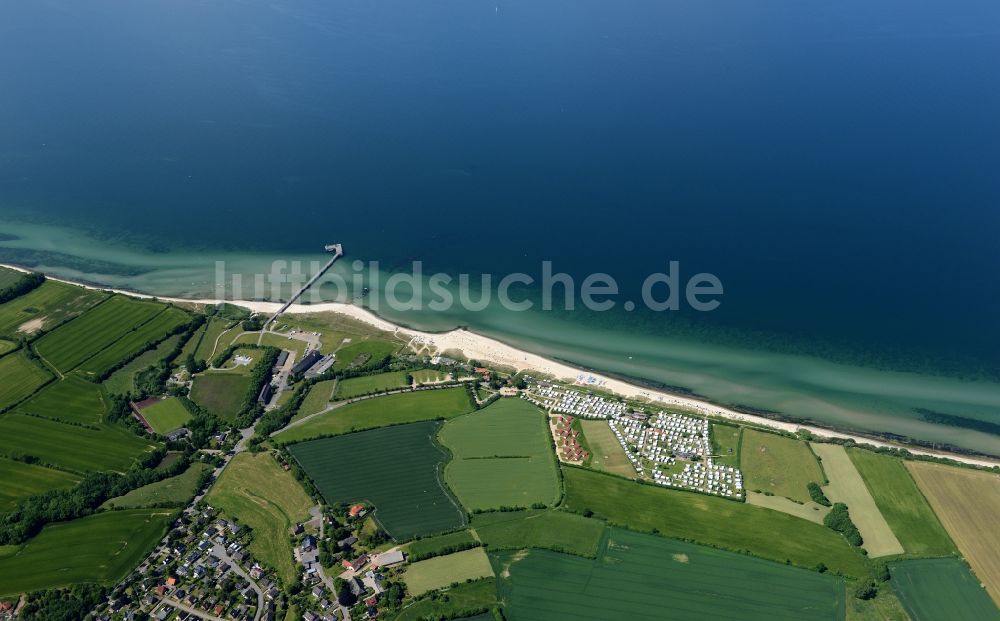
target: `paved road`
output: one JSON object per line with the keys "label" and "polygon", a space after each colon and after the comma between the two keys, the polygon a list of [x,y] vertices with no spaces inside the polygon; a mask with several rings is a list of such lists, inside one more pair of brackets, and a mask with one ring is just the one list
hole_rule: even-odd
{"label": "paved road", "polygon": [[[206,619],[210,621],[229,621],[192,607],[173,599],[164,596],[159,598],[161,603],[169,605],[176,608],[195,615],[202,619]],[[151,612],[151,613],[160,607],[156,606]]]}

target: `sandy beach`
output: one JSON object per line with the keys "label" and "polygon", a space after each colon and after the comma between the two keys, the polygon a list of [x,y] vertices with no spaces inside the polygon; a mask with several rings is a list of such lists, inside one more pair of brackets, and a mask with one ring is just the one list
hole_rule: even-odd
{"label": "sandy beach", "polygon": [[[402,327],[392,323],[359,306],[341,303],[325,303],[312,305],[293,304],[284,314],[338,313],[409,340],[411,348],[442,354],[449,350],[460,350],[466,357],[493,365],[533,371],[572,383],[580,373],[593,378],[599,388],[630,399],[639,399],[692,411],[696,413],[744,422],[789,432],[805,429],[822,438],[852,439],[856,442],[881,447],[904,448],[914,454],[948,458],[958,462],[987,467],[1000,466],[1000,460],[995,460],[891,443],[886,441],[814,426],[784,422],[739,412],[704,401],[643,387],[591,371],[587,371],[516,348],[491,338],[466,330],[458,329],[443,333],[429,333]],[[280,309],[282,303],[270,302],[172,298],[90,285],[52,277],[51,280],[143,298],[152,298],[175,303],[211,305],[225,303],[240,306],[261,314],[271,314]],[[4,267],[24,272],[29,271],[17,266],[3,264]]]}

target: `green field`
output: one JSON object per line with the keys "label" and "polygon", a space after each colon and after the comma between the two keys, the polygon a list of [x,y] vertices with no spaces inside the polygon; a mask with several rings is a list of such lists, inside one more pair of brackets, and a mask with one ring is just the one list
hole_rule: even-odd
{"label": "green field", "polygon": [[93,308],[83,315],[76,318],[44,336],[35,343],[35,348],[42,357],[62,373],[66,373],[162,312],[165,306],[152,302],[135,300],[122,296],[116,296]]}
{"label": "green field", "polygon": [[306,520],[313,502],[290,473],[283,470],[269,453],[243,453],[236,455],[210,490],[205,499],[208,504],[221,510],[228,516],[250,527],[254,531],[250,549],[260,562],[276,569],[283,582],[290,584],[297,574],[287,531],[293,523]]}
{"label": "green field", "polygon": [[336,360],[332,368],[338,371],[362,366],[379,360],[396,352],[401,347],[400,343],[387,341],[375,338],[369,338],[364,340],[354,341],[336,350]]}
{"label": "green field", "polygon": [[890,563],[893,587],[906,610],[915,621],[1000,621],[1000,611],[963,562],[958,559],[920,559]]}
{"label": "green field", "polygon": [[[216,342],[221,334],[226,331],[232,322],[229,320],[214,316],[209,319],[204,334],[194,353],[195,359],[210,362],[216,351]],[[225,345],[220,344],[219,350],[225,349]]]}
{"label": "green field", "polygon": [[162,341],[172,332],[185,325],[190,321],[190,315],[181,309],[169,307],[150,320],[122,337],[87,360],[79,368],[79,372],[96,376],[100,375],[121,361],[134,355],[149,343]]}
{"label": "green field", "polygon": [[550,437],[545,414],[531,403],[520,399],[502,399],[485,408],[447,421],[439,432],[439,441],[452,452],[453,458],[446,466],[444,472],[446,482],[464,506],[471,510],[485,510],[506,507],[529,507],[535,503],[552,504],[558,500],[560,491],[556,459],[550,444]]}
{"label": "green field", "polygon": [[325,435],[335,435],[398,424],[454,417],[473,410],[464,387],[451,388],[390,395],[365,400],[349,404],[313,418],[301,425],[291,427],[276,436],[277,442],[288,443]]}
{"label": "green field", "polygon": [[920,556],[947,556],[957,553],[956,548],[920,490],[899,458],[850,447],[848,454],[864,481],[882,514],[907,553]]}
{"label": "green field", "polygon": [[423,369],[410,372],[416,384],[435,383],[445,381],[450,378],[450,372],[432,369]]}
{"label": "green field", "polygon": [[225,421],[234,422],[236,417],[240,412],[241,406],[251,386],[251,377],[244,373],[225,371],[203,373],[195,377],[189,398],[212,414]]}
{"label": "green field", "polygon": [[64,379],[50,384],[15,409],[16,413],[35,414],[72,423],[93,424],[99,423],[107,412],[108,404],[102,388],[75,375],[70,375]]}
{"label": "green field", "polygon": [[635,477],[636,473],[623,448],[605,420],[595,420],[577,419],[581,428],[585,444],[589,447],[591,454],[590,467],[599,470],[628,477]]}
{"label": "green field", "polygon": [[455,583],[490,577],[494,575],[490,560],[481,547],[467,550],[414,563],[407,566],[402,578],[410,594],[416,597],[430,591],[443,588]]}
{"label": "green field", "polygon": [[296,352],[298,360],[304,355],[307,344],[305,341],[268,332],[264,334],[262,338],[260,332],[251,332],[241,334],[231,341],[234,343],[259,343],[264,346],[272,346],[281,349]]}
{"label": "green field", "polygon": [[769,492],[801,502],[811,501],[807,486],[809,482],[825,483],[825,479],[819,463],[805,442],[799,440],[751,429],[744,429],[740,450],[740,466],[744,474],[744,485],[747,490]]}
{"label": "green field", "polygon": [[137,488],[124,495],[110,499],[103,504],[101,508],[131,508],[165,506],[178,506],[185,505],[193,498],[197,491],[197,484],[202,473],[213,468],[207,464],[201,463],[194,463],[189,468],[179,475]]}
{"label": "green field", "polygon": [[179,399],[171,396],[141,410],[143,416],[157,434],[165,434],[184,426],[191,418],[191,414]]}
{"label": "green field", "polygon": [[407,544],[404,548],[410,558],[418,558],[436,556],[453,547],[477,544],[479,542],[468,529],[447,534],[423,538]]}
{"label": "green field", "polygon": [[[164,340],[156,347],[139,355],[120,369],[116,371],[101,384],[107,389],[109,394],[125,395],[136,391],[135,380],[136,374],[152,366],[156,365],[170,353],[181,339],[183,335],[174,335]],[[186,357],[182,355],[177,359],[182,363]]]}
{"label": "green field", "polygon": [[17,343],[11,341],[5,340],[0,339],[0,356],[4,355],[9,352],[14,350],[18,347]]}
{"label": "green field", "polygon": [[407,372],[403,371],[398,371],[345,379],[337,384],[335,396],[339,399],[346,399],[367,394],[405,387]]}
{"label": "green field", "polygon": [[0,597],[23,592],[87,582],[111,585],[117,582],[136,566],[164,535],[176,512],[162,509],[133,509],[121,511],[104,512],[79,519],[46,526],[41,533],[12,554],[0,557]]}
{"label": "green field", "polygon": [[0,306],[0,336],[16,337],[23,334],[33,334],[41,330],[50,330],[61,323],[82,313],[95,304],[107,297],[104,293],[49,280],[34,290]]}
{"label": "green field", "polygon": [[464,525],[464,513],[446,492],[440,479],[440,469],[448,456],[433,440],[441,423],[432,420],[310,441],[290,446],[289,450],[311,478],[328,503],[364,501],[376,506],[376,517],[386,531],[397,541],[405,541],[414,537],[453,530]]}
{"label": "green field", "polygon": [[[420,599],[408,605],[395,617],[395,621],[425,621],[429,619],[449,619],[460,618],[471,621],[466,615],[471,611],[489,609],[496,605],[496,582],[492,579],[484,579],[468,583],[464,583],[443,592],[447,597],[436,597],[428,596]],[[477,616],[474,621],[480,621]]]}
{"label": "green field", "polygon": [[524,621],[560,619],[588,620],[621,619],[706,619],[843,621],[845,614],[844,587],[842,579],[745,556],[654,536],[613,529],[597,559],[591,560],[544,550],[531,550],[526,553],[508,552],[493,556],[496,573],[500,576],[500,593],[508,621]]}
{"label": "green field", "polygon": [[3,483],[0,487],[0,514],[10,510],[22,499],[54,489],[67,489],[75,485],[81,479],[78,475],[36,465],[32,465],[0,457],[0,479]]}
{"label": "green field", "polygon": [[823,526],[772,510],[711,496],[645,485],[612,476],[576,468],[563,468],[566,493],[564,504],[570,510],[581,512],[588,510],[613,524],[644,532],[656,529],[664,536],[691,541],[735,551],[746,551],[754,555],[807,568],[814,568],[820,561],[832,570],[851,576],[860,576],[866,573],[866,560],[837,533]]}
{"label": "green field", "polygon": [[0,267],[0,289],[2,289],[17,283],[28,274],[3,267]]}
{"label": "green field", "polygon": [[329,407],[332,397],[333,391],[336,386],[337,380],[324,380],[311,386],[296,415],[295,419],[310,415],[315,414]]}
{"label": "green field", "polygon": [[176,360],[178,364],[183,364],[189,355],[194,356],[196,350],[207,328],[208,323],[206,322],[196,329],[189,339],[184,344]]}
{"label": "green field", "polygon": [[592,558],[596,557],[600,541],[606,525],[598,520],[558,510],[484,513],[473,515],[472,527],[489,551],[529,548],[540,548]]}
{"label": "green field", "polygon": [[740,444],[742,431],[740,427],[715,423],[711,423],[711,435],[713,451],[715,455],[713,461],[717,464],[738,467],[740,466]]}
{"label": "green field", "polygon": [[0,409],[8,408],[29,396],[51,378],[50,373],[28,358],[22,351],[3,356],[0,360]]}
{"label": "green field", "polygon": [[141,455],[155,449],[154,445],[124,429],[113,425],[101,424],[95,429],[40,418],[13,412],[0,416],[0,438],[4,438],[11,448],[19,453],[37,457],[43,462],[83,472],[105,470],[124,471]]}

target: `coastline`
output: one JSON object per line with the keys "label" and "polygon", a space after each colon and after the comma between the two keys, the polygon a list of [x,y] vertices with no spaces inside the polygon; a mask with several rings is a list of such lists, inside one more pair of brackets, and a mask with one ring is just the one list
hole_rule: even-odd
{"label": "coastline", "polygon": [[[315,305],[292,304],[284,313],[291,314],[337,313],[408,339],[407,347],[422,347],[441,354],[449,350],[461,350],[466,357],[495,365],[538,372],[570,383],[580,373],[594,378],[600,383],[599,388],[625,398],[642,400],[692,411],[702,415],[717,417],[793,433],[803,429],[820,438],[848,440],[877,447],[904,449],[913,454],[947,459],[966,464],[989,468],[1000,466],[1000,459],[967,455],[941,450],[932,450],[900,443],[895,443],[853,432],[847,432],[811,424],[788,422],[741,412],[703,400],[638,385],[625,380],[518,349],[501,341],[460,328],[440,333],[425,332],[395,324],[364,308],[346,303],[329,302]],[[95,290],[109,291],[140,298],[154,299],[181,304],[215,305],[224,303],[242,307],[258,313],[272,314],[282,307],[283,303],[271,302],[174,298],[74,281],[46,275],[51,280]],[[17,265],[0,264],[4,267],[22,272],[34,271]]]}

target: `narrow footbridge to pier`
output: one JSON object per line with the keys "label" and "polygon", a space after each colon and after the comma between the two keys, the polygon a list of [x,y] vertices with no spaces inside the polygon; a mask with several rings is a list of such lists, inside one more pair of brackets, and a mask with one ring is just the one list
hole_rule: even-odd
{"label": "narrow footbridge to pier", "polygon": [[325,245],[325,251],[334,253],[331,259],[304,285],[289,298],[281,307],[264,325],[264,331],[272,324],[321,277],[328,271],[337,260],[344,255],[342,244],[338,244]]}

